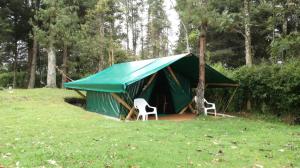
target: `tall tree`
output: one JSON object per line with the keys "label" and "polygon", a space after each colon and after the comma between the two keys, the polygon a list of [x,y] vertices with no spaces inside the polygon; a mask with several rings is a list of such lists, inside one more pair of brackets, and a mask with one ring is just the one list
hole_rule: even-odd
{"label": "tall tree", "polygon": [[253,62],[252,60],[252,56],[251,47],[252,47],[251,42],[251,30],[250,25],[251,27],[250,16],[250,0],[244,0],[244,18],[245,36],[245,55],[246,65],[251,66],[252,66]]}
{"label": "tall tree", "polygon": [[[64,61],[66,61],[67,51],[68,44],[73,34],[71,32],[75,31],[73,28],[77,21],[76,17],[77,15],[75,11],[78,8],[72,4],[67,4],[68,1],[60,0],[42,0],[42,4],[45,8],[40,9],[36,15],[37,19],[42,24],[39,26],[35,26],[37,36],[39,37],[39,40],[46,50],[48,55],[47,78],[47,87],[57,87],[56,80],[56,51],[57,53],[56,44],[63,44],[64,56]],[[63,67],[65,67],[66,62],[64,62]]]}
{"label": "tall tree", "polygon": [[148,55],[152,57],[157,57],[166,56],[166,52],[165,49],[167,48],[168,42],[168,37],[167,30],[170,26],[170,24],[165,12],[163,2],[165,1],[161,0],[149,0],[147,1],[148,9],[148,22],[146,27],[147,27],[146,47],[148,52],[147,55]]}
{"label": "tall tree", "polygon": [[[36,32],[33,28],[32,30],[32,39],[33,43],[32,48],[32,56],[30,66],[30,73],[28,85],[28,88],[33,88],[35,87],[36,75],[37,58],[38,52],[38,43],[36,35]],[[40,0],[36,0],[34,4],[33,2],[33,9],[35,14],[37,13],[40,7]],[[33,16],[31,22],[33,25],[37,25],[36,19]]]}
{"label": "tall tree", "polygon": [[205,63],[206,45],[207,31],[209,27],[215,24],[215,19],[219,17],[218,14],[213,7],[212,4],[215,1],[203,0],[195,0],[187,1],[183,0],[179,0],[177,1],[178,5],[177,8],[179,8],[181,12],[179,12],[180,16],[184,21],[188,23],[192,23],[197,29],[198,27],[198,37],[199,41],[198,42],[199,64],[199,70],[198,85],[196,89],[197,100],[196,105],[198,112],[203,112],[204,110],[204,104],[205,82]]}

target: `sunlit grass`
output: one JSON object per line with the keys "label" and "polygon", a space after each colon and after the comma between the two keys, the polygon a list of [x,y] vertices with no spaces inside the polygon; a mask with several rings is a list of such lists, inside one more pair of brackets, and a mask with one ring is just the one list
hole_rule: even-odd
{"label": "sunlit grass", "polygon": [[13,94],[6,91],[0,91],[0,167],[105,167],[236,167],[300,167],[300,126],[290,126],[277,122],[269,122],[236,118],[217,118],[200,116],[198,120],[180,122],[164,121],[132,122],[123,122],[106,119],[95,113],[91,113],[77,107],[64,102],[64,98],[78,96],[75,92],[56,89],[35,89],[31,90],[15,90]]}

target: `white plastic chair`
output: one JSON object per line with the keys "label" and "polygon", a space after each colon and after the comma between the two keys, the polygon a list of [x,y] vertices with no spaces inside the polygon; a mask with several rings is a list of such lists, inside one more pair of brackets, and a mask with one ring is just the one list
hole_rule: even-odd
{"label": "white plastic chair", "polygon": [[[212,103],[208,102],[204,97],[204,113],[206,116],[209,110],[213,110],[215,117],[217,115],[216,112],[216,108],[215,103]],[[195,96],[195,103],[197,100],[197,96]],[[206,106],[207,105],[209,106]]]}
{"label": "white plastic chair", "polygon": [[[143,121],[148,120],[148,115],[152,115],[151,114],[155,115],[156,119],[157,120],[158,120],[157,113],[157,108],[155,107],[150,106],[146,101],[145,99],[141,98],[136,98],[138,99],[134,99],[134,106],[137,110],[138,108],[139,113],[137,117],[137,119],[138,121],[141,116]],[[151,112],[147,112],[146,109],[147,106],[152,109],[154,110]]]}

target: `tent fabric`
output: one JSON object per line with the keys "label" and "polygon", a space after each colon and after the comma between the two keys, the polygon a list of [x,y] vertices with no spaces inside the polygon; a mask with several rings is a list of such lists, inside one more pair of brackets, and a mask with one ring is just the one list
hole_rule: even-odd
{"label": "tent fabric", "polygon": [[185,78],[175,74],[176,77],[179,82],[179,85],[173,78],[168,70],[164,69],[164,73],[168,81],[171,94],[175,112],[177,113],[181,111],[184,107],[192,101],[192,97],[190,85],[189,80],[186,80]]}
{"label": "tent fabric", "polygon": [[121,117],[120,116],[121,106],[112,96],[110,93],[100,92],[93,91],[89,91],[87,92],[86,109],[89,111],[95,112],[99,112],[102,114],[117,118]]}
{"label": "tent fabric", "polygon": [[[64,83],[64,86],[69,89],[74,89],[87,91],[87,110],[122,119],[125,118],[129,110],[122,105],[113,97],[111,93],[118,95],[123,100],[131,107],[133,106],[133,99],[138,97],[146,99],[149,102],[164,103],[167,99],[167,104],[171,105],[169,111],[162,107],[158,104],[161,109],[159,109],[158,113],[169,114],[170,110],[173,113],[178,113],[192,101],[192,88],[197,86],[199,71],[199,65],[198,58],[192,54],[182,54],[173,56],[146,60],[116,64],[100,72],[85,78],[71,82]],[[206,85],[209,87],[230,87],[238,85],[233,81],[215,70],[208,65],[206,65]],[[149,82],[153,73],[157,73],[147,88],[144,88]],[[163,102],[160,98],[164,96]]]}
{"label": "tent fabric", "polygon": [[[184,76],[186,75],[194,84],[197,83],[198,75],[198,59],[194,54],[188,53],[190,54],[183,54],[172,56],[152,59],[137,61],[116,64],[102,71],[88,77],[78,80],[72,82],[64,83],[65,88],[89,91],[111,92],[118,93],[125,93],[128,86],[155,73],[164,68],[170,65],[175,68],[173,69]],[[210,66],[206,65],[206,75],[207,81],[211,83],[236,84],[235,82],[214,70]]]}
{"label": "tent fabric", "polygon": [[[189,79],[193,88],[197,87],[198,82],[199,78],[199,62],[198,57],[194,56],[189,57],[185,57],[171,65],[172,69],[176,72],[177,72]],[[205,72],[205,82],[208,87],[218,87],[216,88],[223,87],[237,87],[238,83],[228,78],[208,65],[206,63]]]}

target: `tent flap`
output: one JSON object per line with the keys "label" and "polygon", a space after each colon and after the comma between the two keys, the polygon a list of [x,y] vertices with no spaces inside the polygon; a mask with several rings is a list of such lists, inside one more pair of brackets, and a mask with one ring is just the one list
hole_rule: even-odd
{"label": "tent flap", "polygon": [[169,84],[169,88],[172,96],[173,106],[174,104],[174,109],[176,113],[180,112],[185,106],[191,102],[192,98],[190,84],[187,79],[185,79],[178,74],[175,74],[177,79],[180,83],[179,86],[172,76],[169,71],[165,70],[164,69],[164,73],[167,79]]}

